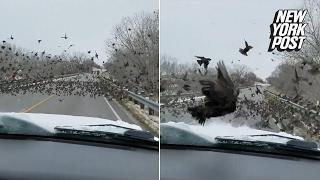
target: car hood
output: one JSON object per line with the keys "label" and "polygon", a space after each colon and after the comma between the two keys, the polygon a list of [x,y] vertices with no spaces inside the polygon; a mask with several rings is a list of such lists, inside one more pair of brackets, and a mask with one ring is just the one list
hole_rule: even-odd
{"label": "car hood", "polygon": [[[123,128],[122,127],[137,130],[143,130],[139,126],[132,124],[119,120],[116,121],[112,120],[105,119],[93,117],[78,116],[64,115],[51,114],[31,113],[0,113],[0,125],[5,123],[5,121],[13,120],[17,120],[20,122],[27,123],[33,125],[39,129],[42,129],[51,133],[55,133],[55,127],[61,127],[66,126],[73,127],[79,129],[85,128],[86,125],[93,125],[108,124],[112,125],[119,126],[119,129],[113,126],[101,127],[97,126],[97,130],[101,131],[105,131],[118,132],[116,131],[123,132]],[[91,127],[90,130],[96,130]]]}
{"label": "car hood", "polygon": [[[187,124],[183,122],[173,122],[161,123],[160,127],[161,135],[161,143],[168,144],[179,144],[200,145],[204,145],[217,142],[217,138],[224,138],[241,140],[250,141],[261,141],[270,142],[281,143],[285,144],[291,139],[303,140],[303,138],[298,136],[294,136],[290,134],[283,132],[272,132],[263,130],[259,130],[251,128],[247,126],[233,126],[229,123],[221,121],[216,121],[216,122],[205,124],[204,126],[200,125],[193,125]],[[266,135],[274,135],[276,136],[259,136],[262,135]]]}

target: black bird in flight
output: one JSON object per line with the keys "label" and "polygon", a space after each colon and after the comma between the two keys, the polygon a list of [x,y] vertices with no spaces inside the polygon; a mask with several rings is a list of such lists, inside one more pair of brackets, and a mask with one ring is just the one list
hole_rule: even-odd
{"label": "black bird in flight", "polygon": [[194,56],[196,57],[200,60],[197,60],[197,61],[200,66],[202,66],[203,63],[204,65],[204,69],[205,67],[206,71],[209,64],[209,61],[211,61],[211,58],[207,58],[202,56]]}
{"label": "black bird in flight", "polygon": [[68,38],[66,34],[62,37],[60,37],[64,39],[68,39]]}
{"label": "black bird in flight", "polygon": [[188,110],[194,118],[195,117],[199,122],[199,123],[203,125],[207,119],[213,117],[222,116],[226,114],[234,112],[236,110],[236,106],[237,98],[239,94],[239,89],[235,87],[234,83],[232,82],[230,77],[222,60],[217,63],[217,69],[218,75],[216,81],[202,80],[199,81],[202,86],[202,92],[205,96],[205,103],[198,106],[193,107],[189,107]]}
{"label": "black bird in flight", "polygon": [[249,56],[247,54],[249,50],[253,48],[253,47],[248,45],[247,41],[245,41],[245,48],[244,49],[240,48],[239,47],[239,52],[244,55],[247,56]]}
{"label": "black bird in flight", "polygon": [[41,43],[42,40],[40,39],[36,41],[38,41],[38,43]]}
{"label": "black bird in flight", "polygon": [[95,54],[95,56],[98,60],[98,55],[96,51]]}
{"label": "black bird in flight", "polygon": [[76,45],[72,44],[70,45],[69,45],[68,49]]}
{"label": "black bird in flight", "polygon": [[92,53],[90,52],[92,51],[88,51],[88,54]]}
{"label": "black bird in flight", "polygon": [[12,35],[11,34],[10,38],[12,41],[14,39]]}
{"label": "black bird in flight", "polygon": [[7,41],[3,40],[2,43],[5,44],[6,42]]}

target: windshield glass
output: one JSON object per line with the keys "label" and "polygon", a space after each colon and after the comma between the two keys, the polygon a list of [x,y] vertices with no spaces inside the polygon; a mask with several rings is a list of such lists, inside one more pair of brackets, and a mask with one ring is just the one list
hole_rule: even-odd
{"label": "windshield glass", "polygon": [[[0,134],[41,135],[52,135],[58,132],[62,135],[61,128],[77,129],[85,131],[117,133],[133,137],[127,131],[137,130],[150,132],[154,136],[158,136],[158,115],[159,53],[159,14],[157,1],[140,0],[133,6],[130,0],[113,1],[109,0],[82,1],[68,0],[51,0],[47,1],[37,0],[25,1],[13,0],[0,0],[3,15],[0,33],[0,127]],[[89,125],[96,125],[89,128],[83,128]]]}
{"label": "windshield glass", "polygon": [[[206,145],[210,146],[214,143],[236,143],[227,139],[258,142],[262,141],[289,145],[293,142],[320,142],[320,107],[319,60],[320,38],[319,34],[320,22],[320,3],[314,0],[253,1],[255,0],[235,1],[207,0],[195,1],[163,0],[161,4],[161,52],[160,63],[161,140],[161,144]],[[317,150],[317,146],[312,143],[312,148]]]}

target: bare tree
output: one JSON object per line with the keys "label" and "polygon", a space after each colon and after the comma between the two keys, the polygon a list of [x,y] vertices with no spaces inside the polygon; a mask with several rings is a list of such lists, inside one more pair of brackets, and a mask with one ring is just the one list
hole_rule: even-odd
{"label": "bare tree", "polygon": [[157,11],[152,13],[144,13],[138,14],[133,17],[127,17],[123,19],[121,23],[114,28],[113,39],[107,41],[107,51],[110,55],[108,62],[105,66],[113,77],[123,84],[129,87],[135,87],[135,89],[141,89],[154,94],[158,94],[159,72],[159,31],[158,27],[159,21],[159,15]]}

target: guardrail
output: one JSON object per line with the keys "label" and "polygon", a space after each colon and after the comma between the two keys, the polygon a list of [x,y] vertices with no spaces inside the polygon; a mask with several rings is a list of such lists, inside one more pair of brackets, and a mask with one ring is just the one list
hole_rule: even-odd
{"label": "guardrail", "polygon": [[144,97],[140,95],[138,95],[130,91],[126,91],[128,92],[128,96],[130,100],[133,100],[135,104],[140,104],[140,108],[143,109],[146,107],[144,106],[148,107],[149,111],[149,115],[154,115],[156,111],[157,112],[159,113],[159,104]]}
{"label": "guardrail", "polygon": [[274,93],[268,90],[265,90],[265,92],[275,97],[279,100],[288,104],[296,108],[298,108],[302,110],[306,111],[319,116],[320,114],[320,112],[318,112],[315,110],[307,108],[291,101],[287,99],[285,99]]}
{"label": "guardrail", "polygon": [[120,90],[123,90],[127,92],[129,100],[134,102],[135,104],[139,104],[141,109],[145,109],[143,108],[147,107],[149,111],[149,115],[153,115],[157,113],[159,113],[159,103],[155,102],[140,95],[134,93],[128,90],[125,90],[117,85],[109,78],[102,77],[104,78],[102,79],[109,81],[111,86],[114,86]]}

